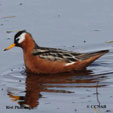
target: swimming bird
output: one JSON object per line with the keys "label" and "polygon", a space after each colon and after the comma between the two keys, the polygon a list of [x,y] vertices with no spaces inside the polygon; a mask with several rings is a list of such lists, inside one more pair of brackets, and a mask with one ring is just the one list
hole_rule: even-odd
{"label": "swimming bird", "polygon": [[17,47],[21,47],[23,51],[24,58],[24,62],[26,69],[27,72],[37,74],[49,74],[58,73],[74,71],[82,71],[86,69],[89,65],[97,59],[102,56],[106,53],[110,51],[108,50],[103,50],[95,52],[87,53],[80,53],[66,50],[54,48],[40,47],[42,46],[37,45],[32,36],[30,33],[24,30],[17,32],[14,37],[14,43],[7,48],[3,50],[6,51],[16,46]]}

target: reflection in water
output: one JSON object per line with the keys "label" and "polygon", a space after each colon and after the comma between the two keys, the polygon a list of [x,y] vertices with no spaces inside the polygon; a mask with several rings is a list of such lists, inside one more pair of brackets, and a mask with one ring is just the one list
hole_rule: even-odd
{"label": "reflection in water", "polygon": [[[96,92],[97,102],[100,107],[101,104],[99,98],[99,93],[98,88],[97,86],[96,88]],[[98,82],[97,81],[97,85],[98,87]]]}
{"label": "reflection in water", "polygon": [[[25,96],[16,96],[10,91],[8,91],[8,93],[9,97],[13,99],[13,101],[18,101],[18,105],[26,107],[31,108],[37,107],[39,103],[39,99],[43,96],[39,93],[43,92],[47,92],[62,93],[73,93],[73,92],[65,90],[66,88],[75,87],[73,88],[80,87],[94,87],[96,88],[105,86],[105,84],[96,84],[98,83],[103,79],[105,79],[105,76],[103,75],[93,75],[91,71],[87,71],[83,72],[75,72],[58,74],[50,75],[34,75],[26,73],[26,81],[25,83],[26,87]],[[63,90],[57,90],[57,88],[63,88]],[[97,99],[98,97],[98,95],[96,91]],[[95,90],[97,91],[99,90]]]}

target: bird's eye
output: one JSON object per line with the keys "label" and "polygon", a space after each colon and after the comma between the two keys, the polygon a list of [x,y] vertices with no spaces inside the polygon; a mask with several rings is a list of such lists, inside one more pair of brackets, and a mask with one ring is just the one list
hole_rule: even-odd
{"label": "bird's eye", "polygon": [[17,37],[16,41],[18,42],[19,40]]}

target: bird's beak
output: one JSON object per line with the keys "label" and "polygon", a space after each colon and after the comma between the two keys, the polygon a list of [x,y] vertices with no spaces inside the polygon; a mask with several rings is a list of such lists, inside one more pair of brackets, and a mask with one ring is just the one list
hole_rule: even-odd
{"label": "bird's beak", "polygon": [[14,43],[12,44],[7,48],[4,49],[4,51],[6,51],[16,46],[16,44]]}

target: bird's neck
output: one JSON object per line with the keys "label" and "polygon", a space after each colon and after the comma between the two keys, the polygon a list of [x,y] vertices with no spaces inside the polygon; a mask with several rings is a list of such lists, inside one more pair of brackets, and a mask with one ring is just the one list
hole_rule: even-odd
{"label": "bird's neck", "polygon": [[36,45],[35,41],[31,38],[28,39],[24,41],[26,42],[23,42],[22,46],[21,46],[24,52],[26,53],[27,51],[27,53],[30,52],[31,53],[35,47]]}

